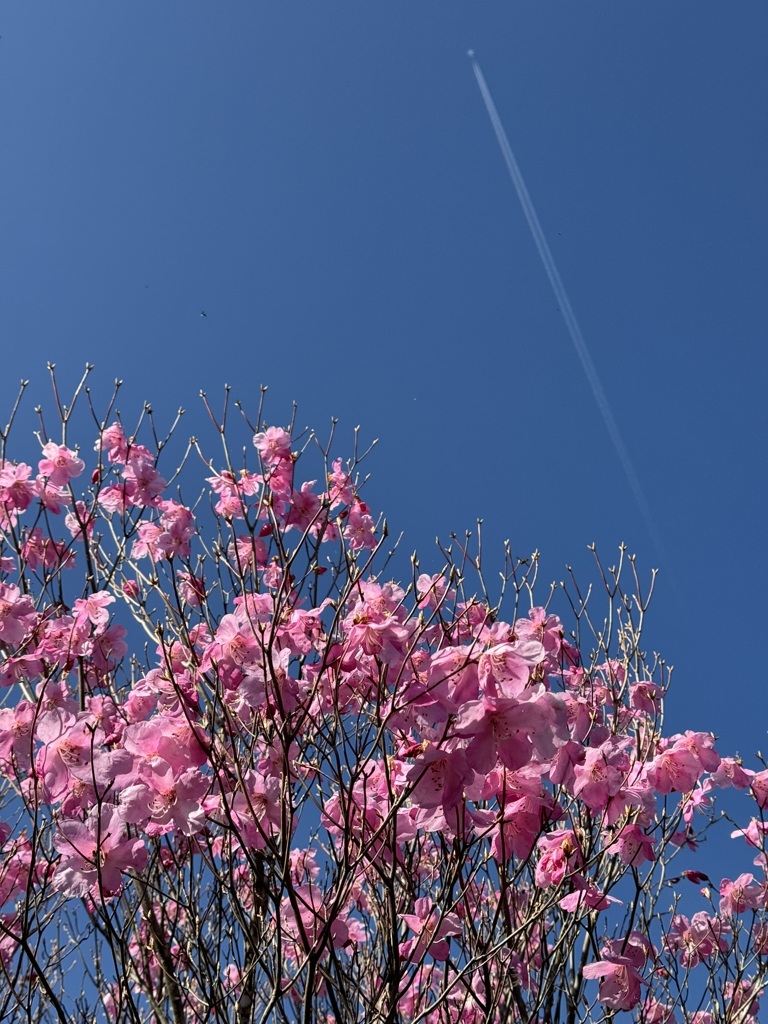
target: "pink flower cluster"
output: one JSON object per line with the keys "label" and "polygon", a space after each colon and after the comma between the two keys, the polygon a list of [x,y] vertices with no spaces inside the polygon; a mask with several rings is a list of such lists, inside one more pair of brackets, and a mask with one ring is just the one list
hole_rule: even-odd
{"label": "pink flower cluster", "polygon": [[[645,1021],[674,1021],[673,975],[709,969],[738,954],[751,970],[719,993],[743,1007],[742,1024],[756,1021],[768,944],[766,830],[768,774],[721,757],[709,732],[661,733],[664,678],[653,679],[634,658],[582,657],[554,612],[536,605],[505,619],[458,584],[455,573],[415,574],[412,588],[389,582],[369,569],[379,526],[340,459],[327,466],[324,489],[296,478],[297,459],[288,430],[269,426],[254,435],[259,471],[225,469],[208,477],[215,543],[203,545],[200,510],[168,496],[155,454],[113,424],[101,433],[90,491],[76,495],[71,484],[86,468],[74,450],[46,443],[35,480],[29,465],[5,462],[0,470],[0,682],[8,698],[0,711],[0,778],[35,826],[0,825],[0,960],[26,956],[18,914],[25,899],[78,898],[109,922],[127,906],[135,992],[174,1000],[190,1018],[211,1002],[191,953],[210,927],[180,893],[204,879],[243,936],[221,968],[220,999],[256,1000],[255,977],[279,1000],[330,1000],[335,982],[361,964],[388,963],[380,988],[360,974],[354,996],[373,1019],[501,1021],[529,1006],[531,1021],[545,1020],[570,963],[581,962],[568,990],[583,1019],[595,999],[610,1013],[637,1010]],[[740,837],[759,871],[721,880],[718,900],[685,915],[677,903],[657,912],[655,939],[641,913],[615,914],[645,897],[665,860],[693,853],[716,789],[742,790],[758,812]],[[119,985],[104,995],[109,1014],[118,1018],[128,991]],[[67,536],[50,536],[41,525],[62,516]],[[86,585],[76,592],[71,581],[76,552]],[[679,877],[709,883],[707,876],[687,868]],[[685,1020],[717,1019],[700,1007]]]}

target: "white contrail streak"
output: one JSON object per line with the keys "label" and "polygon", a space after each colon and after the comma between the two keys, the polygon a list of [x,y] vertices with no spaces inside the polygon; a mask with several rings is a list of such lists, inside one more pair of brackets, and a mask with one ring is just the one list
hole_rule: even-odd
{"label": "white contrail streak", "polygon": [[663,542],[628,451],[624,443],[559,273],[523,178],[505,132],[487,84],[473,52],[469,51],[475,76],[493,128],[539,254],[561,312],[607,430],[659,557],[666,563],[667,559]]}

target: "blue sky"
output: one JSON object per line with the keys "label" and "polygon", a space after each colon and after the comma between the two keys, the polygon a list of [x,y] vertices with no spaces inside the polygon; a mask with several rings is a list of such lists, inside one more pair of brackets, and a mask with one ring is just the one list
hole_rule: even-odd
{"label": "blue sky", "polygon": [[505,537],[519,556],[540,549],[543,581],[562,578],[566,562],[587,578],[593,540],[609,560],[622,540],[647,570],[659,561],[551,294],[483,106],[465,51],[476,50],[669,556],[648,625],[647,642],[677,666],[668,722],[717,731],[722,751],[748,754],[766,743],[766,696],[759,656],[767,615],[765,504],[768,226],[767,64],[768,8],[764,4],[567,2],[200,2],[63,3],[7,0],[0,17],[0,330],[3,340],[2,409],[9,409],[19,377],[31,378],[29,406],[48,399],[47,360],[71,386],[86,360],[96,364],[93,388],[106,400],[115,376],[126,379],[120,406],[128,418],[146,398],[169,423],[178,404],[188,409],[184,432],[202,430],[199,388],[217,396],[226,381],[255,410],[260,384],[269,384],[268,417],[281,424],[299,403],[299,421],[324,429],[336,415],[341,439],[360,423],[362,439],[380,438],[367,497],[429,568],[435,540],[484,520],[486,565],[491,575]]}

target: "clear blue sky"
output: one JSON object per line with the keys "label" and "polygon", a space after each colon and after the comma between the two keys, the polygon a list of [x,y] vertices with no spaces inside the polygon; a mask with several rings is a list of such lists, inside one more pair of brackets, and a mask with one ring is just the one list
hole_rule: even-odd
{"label": "clear blue sky", "polygon": [[506,536],[518,555],[541,549],[544,579],[561,578],[566,561],[587,574],[586,545],[595,540],[608,557],[622,539],[647,569],[658,560],[556,307],[482,105],[465,51],[476,49],[607,393],[670,555],[648,627],[648,643],[677,665],[670,723],[716,729],[725,753],[768,746],[763,647],[768,606],[765,445],[766,439],[768,224],[768,8],[762,0],[646,2],[309,2],[69,2],[6,0],[0,13],[0,324],[3,358],[0,399],[7,410],[20,377],[32,378],[29,406],[48,399],[47,360],[71,383],[87,359],[98,366],[93,387],[106,398],[115,376],[125,378],[124,413],[148,398],[167,422],[180,403],[189,409],[184,432],[201,430],[198,389],[217,395],[224,382],[255,408],[260,383],[270,385],[269,417],[284,423],[295,398],[301,422],[323,427],[337,415],[342,437],[360,423],[364,439],[380,437],[368,499],[430,566],[432,539],[485,521],[486,564],[490,571]]}

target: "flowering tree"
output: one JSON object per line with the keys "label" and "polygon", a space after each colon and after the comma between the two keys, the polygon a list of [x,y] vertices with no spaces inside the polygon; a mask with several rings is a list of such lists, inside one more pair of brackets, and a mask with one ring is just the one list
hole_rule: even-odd
{"label": "flowering tree", "polygon": [[[764,808],[768,802],[768,771],[720,755],[706,733],[663,734],[663,705],[670,677],[662,659],[647,661],[639,642],[649,599],[631,557],[598,574],[604,602],[598,611],[575,584],[535,596],[537,561],[505,558],[500,595],[491,596],[476,545],[457,540],[432,569],[396,584],[386,572],[386,527],[362,499],[357,446],[346,463],[314,436],[250,420],[240,407],[210,417],[221,448],[211,458],[193,438],[166,479],[170,435],[159,440],[149,408],[131,431],[112,410],[97,416],[83,378],[68,406],[57,400],[55,430],[41,416],[38,454],[28,463],[15,457],[11,423],[0,435],[0,929],[0,1020],[164,1022],[489,1022],[635,1021],[751,1024],[767,981],[768,938]],[[742,790],[744,824],[735,832],[747,869],[717,883],[687,864],[714,817],[714,790]],[[95,447],[79,452],[70,435],[76,402],[95,417]],[[232,447],[239,430],[247,433],[246,457]]]}

